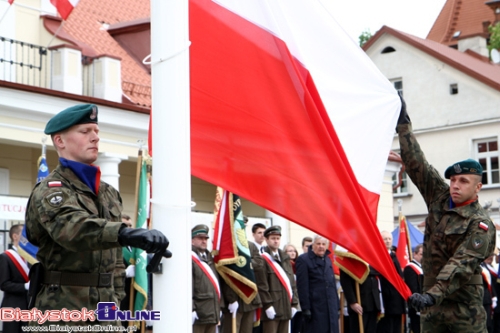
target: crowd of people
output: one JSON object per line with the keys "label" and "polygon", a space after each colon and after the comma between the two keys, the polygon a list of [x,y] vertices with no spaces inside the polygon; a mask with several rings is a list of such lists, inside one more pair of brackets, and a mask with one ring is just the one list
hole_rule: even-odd
{"label": "crowd of people", "polygon": [[[407,311],[413,333],[500,332],[500,310],[497,306],[498,284],[496,270],[492,265],[495,246],[495,227],[487,213],[477,201],[481,186],[482,166],[476,161],[469,159],[455,163],[444,171],[449,185],[427,161],[413,133],[403,98],[397,126],[402,158],[409,176],[422,195],[428,207],[423,245],[415,247],[411,264],[401,267],[392,249],[392,235],[384,230],[381,234],[396,270],[405,280],[412,292],[408,300],[403,299],[391,283],[370,266],[366,279],[360,284],[344,272],[336,279],[327,239],[319,235],[303,238],[301,255],[291,243],[282,247],[280,226],[252,225],[253,242],[247,242],[259,294],[248,304],[241,299],[241,295],[219,278],[211,254],[207,249],[209,226],[197,225],[192,230],[192,269],[193,279],[192,320],[193,332],[212,333],[222,326],[222,332],[243,332],[284,333],[291,332],[339,333],[341,321],[343,331],[385,333],[404,332]],[[41,311],[65,308],[71,310],[96,309],[99,302],[118,303],[125,298],[124,277],[133,277],[132,269],[126,269],[122,249],[133,247],[161,256],[168,256],[169,241],[160,231],[131,228],[123,218],[121,195],[111,186],[100,180],[100,169],[93,164],[98,156],[99,129],[97,120],[98,112],[96,105],[84,104],[71,107],[55,115],[47,124],[44,132],[51,137],[59,158],[59,166],[33,188],[26,210],[26,232],[28,240],[39,248],[37,256],[39,262],[30,269],[17,251],[22,226],[13,226],[9,232],[13,247],[0,255],[0,289],[5,293],[1,306],[25,309],[31,305]],[[4,323],[3,333],[20,332],[22,322]],[[345,294],[346,305],[339,303],[339,289]],[[82,325],[76,321],[60,323],[68,325]]]}

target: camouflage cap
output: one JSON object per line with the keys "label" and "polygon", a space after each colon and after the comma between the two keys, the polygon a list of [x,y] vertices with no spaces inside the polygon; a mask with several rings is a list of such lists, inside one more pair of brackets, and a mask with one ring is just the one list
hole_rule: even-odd
{"label": "camouflage cap", "polygon": [[451,179],[449,178],[453,175],[464,174],[473,174],[477,175],[482,176],[483,170],[481,165],[475,160],[471,159],[468,159],[463,161],[457,162],[451,166],[448,167],[445,172],[444,175],[446,179]]}
{"label": "camouflage cap", "polygon": [[74,125],[80,124],[93,123],[98,123],[98,109],[96,105],[92,104],[80,104],[68,108],[60,112],[51,118],[48,122],[45,128],[44,133],[48,135],[54,134],[62,131],[69,128]]}
{"label": "camouflage cap", "polygon": [[203,224],[199,224],[192,228],[192,238],[197,237],[204,237],[209,238],[209,234],[208,236],[209,231],[209,227]]}
{"label": "camouflage cap", "polygon": [[279,225],[275,225],[268,228],[264,231],[264,237],[267,238],[271,235],[280,235],[281,237],[281,228]]}

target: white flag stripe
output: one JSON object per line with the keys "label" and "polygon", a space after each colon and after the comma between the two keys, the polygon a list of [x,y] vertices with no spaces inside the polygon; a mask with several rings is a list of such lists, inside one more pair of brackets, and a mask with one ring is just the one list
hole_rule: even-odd
{"label": "white flag stripe", "polygon": [[230,0],[216,0],[218,4],[276,35],[286,43],[290,51],[310,72],[359,184],[372,193],[380,193],[385,168],[400,107],[400,101],[395,90],[389,81],[384,77],[365,53],[344,31],[326,10],[319,0],[254,0],[250,1]]}

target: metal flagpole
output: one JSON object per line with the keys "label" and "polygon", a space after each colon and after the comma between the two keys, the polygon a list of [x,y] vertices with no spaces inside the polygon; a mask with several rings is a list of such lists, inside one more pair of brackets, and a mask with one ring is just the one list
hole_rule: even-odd
{"label": "metal flagpole", "polygon": [[162,331],[168,325],[168,332],[191,332],[192,325],[191,223],[190,218],[191,206],[190,143],[189,65],[188,0],[180,1],[151,0],[151,59],[152,81],[152,108],[155,112],[152,124],[153,156],[152,213],[155,218],[155,228],[163,232],[170,241],[169,249],[173,254],[171,258],[163,261],[162,268],[163,274],[153,274],[153,308],[160,311],[162,320],[153,322],[153,331]]}

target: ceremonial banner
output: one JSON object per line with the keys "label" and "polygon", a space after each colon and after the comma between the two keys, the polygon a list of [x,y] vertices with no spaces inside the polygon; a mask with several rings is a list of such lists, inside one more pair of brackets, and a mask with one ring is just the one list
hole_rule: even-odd
{"label": "ceremonial banner", "polygon": [[241,207],[241,201],[238,196],[218,187],[216,194],[214,213],[214,224],[213,247],[214,263],[219,274],[224,280],[242,299],[245,303],[249,304],[255,297],[258,291],[254,273],[251,267],[251,254],[249,249]]}
{"label": "ceremonial banner", "polygon": [[347,250],[338,246],[337,247],[334,253],[335,253],[335,263],[340,269],[346,273],[356,281],[361,284],[365,281],[369,274],[369,267],[366,261],[365,261],[356,255],[347,251]]}
{"label": "ceremonial banner", "polygon": [[400,212],[399,215],[399,220],[400,224],[399,229],[400,232],[398,242],[396,253],[397,258],[402,268],[406,267],[411,260],[412,247],[411,246],[408,230],[408,227],[405,216]]}
{"label": "ceremonial banner", "polygon": [[369,263],[392,283],[405,298],[410,295],[409,289],[396,272],[388,255],[376,225],[377,204],[401,103],[394,88],[353,40],[345,33],[319,1],[287,0],[218,1],[190,0],[190,27],[191,169],[193,175],[244,197],[258,205],[310,229],[344,247]]}

